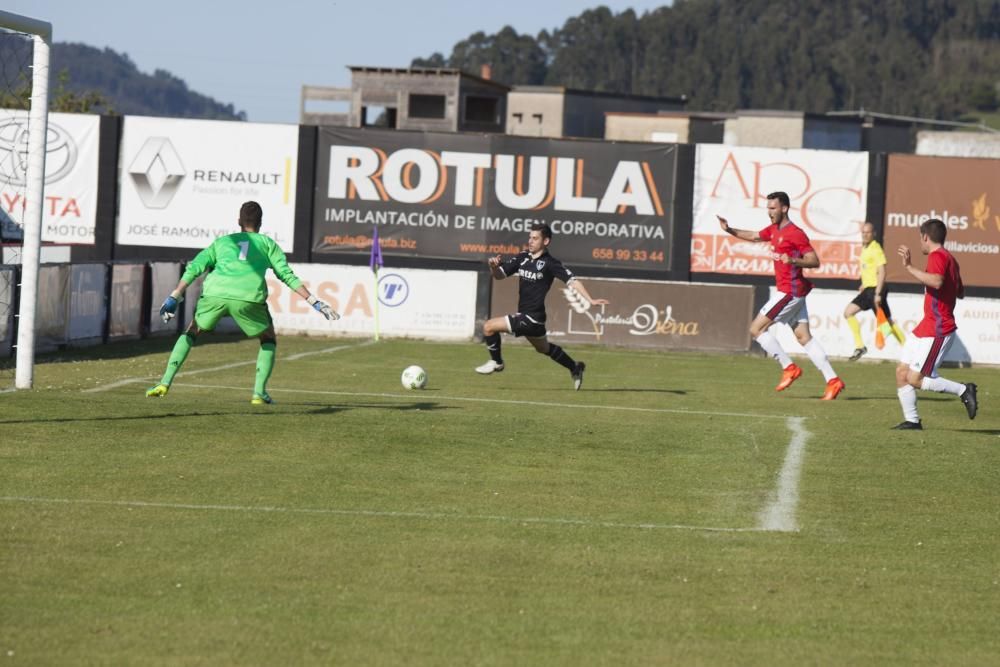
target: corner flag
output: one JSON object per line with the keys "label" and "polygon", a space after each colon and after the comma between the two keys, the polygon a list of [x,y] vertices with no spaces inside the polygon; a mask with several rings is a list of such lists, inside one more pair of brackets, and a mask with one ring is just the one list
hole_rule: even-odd
{"label": "corner flag", "polygon": [[876,347],[881,350],[884,346],[886,337],[893,334],[891,324],[881,307],[877,307],[876,312],[876,324],[877,324],[875,337],[876,343]]}
{"label": "corner flag", "polygon": [[374,227],[373,234],[373,239],[370,258],[370,269],[377,275],[379,268],[384,264],[381,251],[377,227]]}
{"label": "corner flag", "polygon": [[378,272],[379,268],[384,265],[378,235],[378,230],[377,226],[373,228],[373,237],[370,258],[370,267],[373,273],[374,279],[374,293],[375,297],[374,308],[374,322],[375,326],[374,333],[375,342],[379,340],[379,295]]}

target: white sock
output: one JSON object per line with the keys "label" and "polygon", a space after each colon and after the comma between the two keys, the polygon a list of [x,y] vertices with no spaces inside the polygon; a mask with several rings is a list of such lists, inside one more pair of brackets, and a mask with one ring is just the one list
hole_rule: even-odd
{"label": "white sock", "polygon": [[921,389],[926,390],[943,393],[948,393],[960,396],[966,391],[966,385],[952,381],[939,376],[935,378],[928,377],[924,377],[921,383]]}
{"label": "white sock", "polygon": [[908,384],[897,389],[897,393],[903,411],[904,419],[910,422],[920,422],[917,410],[917,396],[915,388]]}
{"label": "white sock", "polygon": [[832,369],[825,351],[816,338],[811,338],[804,348],[812,362],[823,375],[827,382],[837,377],[836,372]]}
{"label": "white sock", "polygon": [[778,361],[783,369],[792,364],[791,359],[783,349],[775,336],[770,331],[766,330],[757,337],[756,341],[764,350],[768,355]]}

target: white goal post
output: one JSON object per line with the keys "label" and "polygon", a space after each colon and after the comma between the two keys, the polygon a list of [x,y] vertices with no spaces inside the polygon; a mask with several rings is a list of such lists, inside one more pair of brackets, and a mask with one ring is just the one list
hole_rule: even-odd
{"label": "white goal post", "polygon": [[17,331],[15,385],[16,389],[31,389],[33,382],[36,314],[44,189],[49,77],[49,55],[52,37],[52,27],[50,23],[0,10],[0,28],[31,35],[33,39],[32,86],[28,121],[29,133],[28,137],[25,200],[26,204],[23,221],[23,240],[21,282]]}

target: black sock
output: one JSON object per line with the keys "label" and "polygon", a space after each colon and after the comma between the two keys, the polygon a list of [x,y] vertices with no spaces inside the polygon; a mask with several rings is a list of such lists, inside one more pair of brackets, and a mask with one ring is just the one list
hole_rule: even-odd
{"label": "black sock", "polygon": [[484,337],[484,342],[485,342],[490,355],[491,359],[498,364],[503,364],[501,353],[501,337],[499,333],[495,333]]}
{"label": "black sock", "polygon": [[552,359],[572,372],[576,370],[576,362],[559,346],[550,343],[549,347],[548,356]]}

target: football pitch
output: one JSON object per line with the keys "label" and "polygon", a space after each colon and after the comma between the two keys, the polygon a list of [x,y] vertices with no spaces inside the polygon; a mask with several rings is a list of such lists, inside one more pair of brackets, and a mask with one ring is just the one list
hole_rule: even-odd
{"label": "football pitch", "polygon": [[[787,392],[775,393],[778,365],[761,357],[645,352],[570,345],[566,351],[588,364],[583,389],[575,393],[568,372],[524,345],[505,342],[506,371],[486,377],[472,372],[486,357],[483,345],[280,337],[269,406],[250,406],[257,342],[217,336],[198,343],[165,399],[146,399],[143,391],[160,377],[173,339],[123,343],[45,356],[35,368],[35,390],[0,395],[0,661],[12,664],[478,664],[482,665],[679,664],[998,664],[1000,657],[1000,417],[993,407],[1000,376],[993,368],[944,369],[945,377],[979,384],[980,416],[970,422],[957,397],[919,392],[924,432],[890,431],[901,420],[892,364],[833,361],[848,387],[835,402],[818,401],[825,383],[806,359],[803,376]],[[420,392],[402,389],[399,372],[414,362],[429,371],[429,386]]]}

